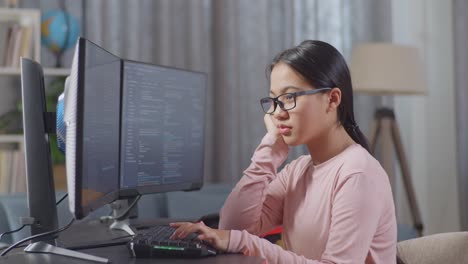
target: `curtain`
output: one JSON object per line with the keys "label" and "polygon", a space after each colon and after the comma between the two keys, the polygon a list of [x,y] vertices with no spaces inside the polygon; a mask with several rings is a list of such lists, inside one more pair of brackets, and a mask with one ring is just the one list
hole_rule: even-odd
{"label": "curtain", "polygon": [[[338,49],[344,56],[349,61],[353,45],[362,42],[391,41],[392,32],[391,13],[387,11],[391,9],[391,1],[356,0],[352,1],[340,0],[295,0],[295,19],[294,28],[295,36],[294,41],[297,44],[306,39],[316,39],[328,42]],[[365,135],[369,136],[371,123],[373,119],[374,110],[381,104],[381,96],[361,95],[354,93],[354,110],[357,123]],[[293,155],[288,159],[291,159],[306,152],[305,146],[296,148],[292,151]]]}
{"label": "curtain", "polygon": [[[268,83],[265,71],[275,54],[306,39],[319,39],[329,42],[339,49],[348,60],[353,43],[365,41],[386,41],[391,37],[391,22],[387,10],[391,10],[391,2],[383,0],[278,0],[142,0],[134,1],[114,0],[66,1],[71,11],[81,19],[84,36],[113,53],[124,58],[171,66],[208,73],[209,83],[206,111],[207,117],[206,137],[205,176],[206,181],[235,183],[242,175],[242,171],[249,165],[252,154],[266,131],[263,122],[263,114],[257,99],[268,94]],[[381,98],[355,95],[355,112],[357,121],[364,132],[368,132],[374,109]],[[291,151],[290,160],[306,152],[305,147],[296,147]],[[41,8],[52,8],[56,3],[51,0],[42,0]],[[35,1],[24,0],[24,5],[36,5]]]}
{"label": "curtain", "polygon": [[468,3],[463,0],[454,0],[453,5],[454,45],[455,79],[456,108],[457,143],[458,148],[457,151],[458,175],[458,184],[461,224],[462,230],[468,230],[468,162],[468,141],[466,140],[468,133],[468,93],[467,89],[468,83],[468,77],[466,73],[468,70],[468,53],[465,48],[468,42],[468,33],[465,31],[468,24],[468,19],[465,14],[468,12]]}
{"label": "curtain", "polygon": [[208,72],[209,82],[207,112],[205,171],[205,179],[210,182],[235,182],[241,176],[243,168],[247,167],[251,156],[264,133],[263,115],[257,99],[268,93],[268,84],[265,75],[265,70],[274,54],[293,45],[293,1],[272,0],[260,0],[253,3],[247,0],[230,1],[193,0],[126,1],[102,1],[85,1],[85,36],[100,45],[121,57],[204,72]]}
{"label": "curtain", "polygon": [[213,1],[214,45],[214,85],[214,127],[213,138],[215,158],[213,162],[211,181],[219,181],[236,182],[241,176],[243,171],[248,165],[253,152],[266,132],[263,121],[264,114],[260,107],[258,99],[268,94],[268,83],[265,73],[266,69],[274,55],[280,51],[293,45],[293,1],[270,0],[252,1],[247,0],[233,1]]}

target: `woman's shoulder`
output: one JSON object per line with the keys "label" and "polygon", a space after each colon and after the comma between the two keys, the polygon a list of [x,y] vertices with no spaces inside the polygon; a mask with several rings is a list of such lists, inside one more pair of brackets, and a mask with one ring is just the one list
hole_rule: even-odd
{"label": "woman's shoulder", "polygon": [[311,162],[311,158],[310,155],[302,155],[297,158],[291,161],[284,166],[290,167],[289,168],[289,170],[294,170],[301,169],[305,168],[309,166]]}
{"label": "woman's shoulder", "polygon": [[369,175],[382,175],[386,176],[385,172],[380,164],[368,151],[359,144],[354,144],[345,154],[341,160],[341,175],[343,176],[360,175],[358,174]]}

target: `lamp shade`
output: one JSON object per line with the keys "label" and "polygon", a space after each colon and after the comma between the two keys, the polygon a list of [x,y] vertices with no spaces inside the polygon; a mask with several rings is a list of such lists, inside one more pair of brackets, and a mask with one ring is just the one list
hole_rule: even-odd
{"label": "lamp shade", "polygon": [[350,69],[351,73],[354,91],[359,92],[382,95],[389,94],[389,95],[400,94],[426,94],[426,84],[424,78],[424,68],[419,57],[417,48],[389,43],[366,43],[358,46],[353,49],[350,65]]}

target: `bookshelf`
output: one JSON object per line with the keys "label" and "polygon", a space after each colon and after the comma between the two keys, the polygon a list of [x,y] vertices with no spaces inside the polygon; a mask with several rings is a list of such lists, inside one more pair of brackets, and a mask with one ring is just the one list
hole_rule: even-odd
{"label": "bookshelf", "polygon": [[2,8],[0,8],[0,39],[2,39],[0,46],[0,62],[2,67],[19,67],[19,57],[21,56],[28,57],[40,62],[40,38],[41,12],[37,9]]}
{"label": "bookshelf", "polygon": [[[41,63],[41,13],[40,9],[13,8],[0,8],[0,78],[15,78],[19,79],[21,74],[20,67],[20,57],[27,57]],[[0,134],[0,193],[11,192],[25,191],[24,180],[24,140],[22,134],[10,135],[12,134]],[[69,75],[71,69],[61,68],[50,68],[44,67],[44,75],[47,77],[57,77]],[[0,92],[5,92],[0,86]]]}
{"label": "bookshelf", "polygon": [[[0,77],[19,78],[21,73],[19,66],[20,56],[28,57],[40,63],[41,61],[41,13],[40,9],[12,8],[0,8]],[[61,68],[46,68],[44,70],[44,75],[50,77],[57,77],[69,75],[71,69]],[[8,135],[0,134],[0,143],[18,143],[21,138],[22,141],[22,135]],[[12,33],[14,30],[17,34]],[[7,58],[8,55],[12,58]]]}
{"label": "bookshelf", "polygon": [[[0,75],[20,76],[19,61],[21,56],[30,58],[38,62],[41,62],[41,13],[39,9],[7,8],[0,8]],[[45,68],[43,73],[47,76],[65,76],[69,74],[70,70],[61,68]]]}

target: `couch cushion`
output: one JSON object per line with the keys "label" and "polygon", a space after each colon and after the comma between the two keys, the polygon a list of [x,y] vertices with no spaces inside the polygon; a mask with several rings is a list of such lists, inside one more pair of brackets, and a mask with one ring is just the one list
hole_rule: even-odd
{"label": "couch cushion", "polygon": [[399,242],[397,245],[397,253],[405,264],[428,264],[451,263],[468,263],[468,232],[455,232],[451,233],[443,233],[431,235]]}

